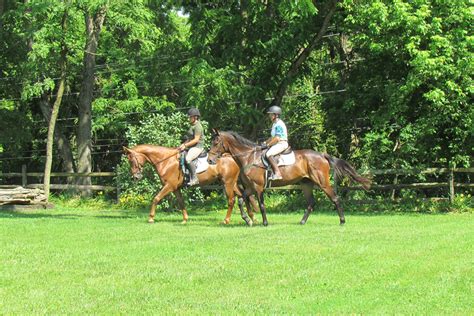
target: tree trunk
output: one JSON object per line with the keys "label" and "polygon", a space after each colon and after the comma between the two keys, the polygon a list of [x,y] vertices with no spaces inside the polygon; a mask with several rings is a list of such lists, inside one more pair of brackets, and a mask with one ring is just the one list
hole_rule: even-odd
{"label": "tree trunk", "polygon": [[52,156],[54,137],[55,125],[61,103],[65,85],[66,77],[66,60],[67,50],[64,38],[67,28],[67,8],[65,8],[61,23],[62,27],[62,31],[63,37],[61,44],[61,49],[60,64],[61,74],[57,94],[56,99],[54,103],[49,122],[48,134],[47,139],[46,160],[44,174],[44,192],[47,202],[49,198],[50,186],[50,178],[52,162]]}
{"label": "tree trunk", "polygon": [[[63,129],[59,123],[57,122],[55,127],[54,134],[55,141],[59,151],[63,164],[63,172],[75,173],[75,165],[71,147],[68,140],[63,131]],[[49,125],[51,118],[51,108],[47,101],[42,100],[38,103],[42,112],[43,116]],[[68,183],[71,183],[72,178],[68,178]]]}
{"label": "tree trunk", "polygon": [[288,86],[292,81],[296,74],[297,74],[300,67],[306,60],[315,47],[319,44],[323,35],[325,34],[328,27],[331,19],[336,9],[337,5],[340,0],[331,0],[328,7],[327,13],[323,21],[323,23],[319,31],[313,38],[310,42],[308,46],[301,50],[293,62],[285,77],[282,81],[276,93],[274,98],[273,105],[281,106],[282,101],[283,97],[285,94]]}
{"label": "tree trunk", "polygon": [[[78,173],[92,172],[92,158],[91,153],[92,139],[92,108],[95,65],[95,56],[97,51],[99,35],[101,30],[106,13],[106,6],[102,6],[92,17],[87,11],[85,14],[85,19],[87,35],[84,56],[84,62],[83,80],[79,97],[79,123],[77,135],[78,153]],[[80,177],[77,183],[83,185],[91,185],[91,177]],[[87,196],[91,194],[91,191],[82,191],[83,195]]]}

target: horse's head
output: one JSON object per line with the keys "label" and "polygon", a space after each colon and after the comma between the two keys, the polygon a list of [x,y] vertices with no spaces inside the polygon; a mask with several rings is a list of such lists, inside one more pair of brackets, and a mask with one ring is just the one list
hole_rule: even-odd
{"label": "horse's head", "polygon": [[217,129],[213,128],[212,131],[211,149],[208,152],[208,160],[211,164],[215,164],[217,159],[221,157],[224,153],[229,153],[228,147],[225,144],[225,140],[223,136]]}
{"label": "horse's head", "polygon": [[143,177],[142,171],[146,158],[144,155],[126,147],[123,147],[123,151],[125,155],[127,155],[130,165],[133,179],[137,180],[141,180]]}

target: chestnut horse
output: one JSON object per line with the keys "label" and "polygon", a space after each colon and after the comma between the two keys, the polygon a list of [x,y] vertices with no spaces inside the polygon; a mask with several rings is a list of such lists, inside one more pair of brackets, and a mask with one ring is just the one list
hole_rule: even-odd
{"label": "chestnut horse", "polygon": [[[313,186],[316,184],[321,188],[334,204],[338,212],[341,225],[345,223],[344,213],[337,196],[330,184],[329,177],[330,166],[334,168],[338,177],[347,176],[351,179],[362,184],[363,188],[368,190],[370,186],[371,181],[357,174],[354,168],[344,160],[332,157],[329,155],[316,152],[312,150],[295,150],[295,155],[296,161],[293,165],[281,166],[280,169],[282,176],[281,180],[270,181],[272,186],[282,186],[301,182],[301,186],[308,205],[300,224],[305,224],[310,214],[313,210],[315,202],[312,192]],[[268,225],[263,195],[266,183],[266,170],[261,161],[262,153],[262,148],[255,143],[241,136],[234,132],[220,132],[214,128],[214,133],[212,142],[212,146],[209,152],[209,158],[211,161],[225,153],[230,153],[242,170],[245,188],[250,191],[249,194],[256,193],[263,220],[263,225]]]}
{"label": "chestnut horse", "polygon": [[[175,148],[171,148],[145,144],[141,144],[131,148],[123,147],[124,152],[127,156],[131,167],[132,177],[138,181],[143,177],[142,172],[143,165],[147,162],[153,165],[160,178],[162,184],[162,188],[153,199],[148,220],[149,223],[154,223],[157,204],[166,196],[173,191],[177,199],[179,208],[182,210],[183,220],[182,224],[187,222],[188,216],[180,189],[183,186],[184,178],[179,161],[179,151]],[[217,164],[209,166],[207,170],[197,175],[200,185],[207,185],[221,179],[224,185],[228,201],[228,208],[224,223],[225,225],[229,223],[235,200],[236,193],[239,198],[239,207],[243,220],[251,227],[254,216],[252,211],[249,207],[249,214],[252,219],[249,218],[243,209],[242,194],[237,184],[237,181],[239,177],[240,169],[232,157],[228,156],[218,160]]]}

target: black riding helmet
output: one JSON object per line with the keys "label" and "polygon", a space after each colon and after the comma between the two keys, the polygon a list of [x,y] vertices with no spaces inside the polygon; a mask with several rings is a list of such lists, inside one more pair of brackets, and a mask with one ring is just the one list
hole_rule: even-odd
{"label": "black riding helmet", "polygon": [[188,111],[188,116],[196,116],[200,117],[201,115],[200,116],[200,111],[196,108],[190,108]]}

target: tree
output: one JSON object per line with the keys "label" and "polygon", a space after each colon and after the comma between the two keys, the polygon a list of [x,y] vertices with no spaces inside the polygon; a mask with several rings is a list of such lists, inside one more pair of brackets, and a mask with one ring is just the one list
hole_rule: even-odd
{"label": "tree", "polygon": [[[92,170],[92,158],[91,154],[92,150],[92,106],[94,87],[94,77],[96,61],[96,56],[98,45],[99,37],[106,14],[107,10],[108,1],[105,3],[100,3],[98,6],[91,9],[85,8],[86,42],[84,52],[84,60],[83,77],[79,99],[79,106],[78,110],[79,121],[77,135],[78,157],[78,173],[90,173]],[[91,185],[91,177],[81,177],[77,184],[86,185]],[[82,191],[85,195],[89,195],[91,191],[86,190]]]}
{"label": "tree", "polygon": [[299,51],[298,54],[291,64],[290,68],[287,71],[277,89],[273,102],[274,105],[280,106],[283,98],[287,91],[287,87],[298,73],[299,69],[302,65],[308,58],[311,53],[321,41],[324,34],[325,34],[330,22],[333,15],[336,10],[336,7],[339,1],[337,0],[333,0],[328,3],[328,8],[319,31],[311,40],[307,46]]}
{"label": "tree", "polygon": [[399,2],[390,5],[383,1],[373,1],[356,5],[346,0],[347,15],[343,26],[350,37],[354,55],[363,61],[353,65],[347,83],[345,106],[347,116],[363,120],[364,128],[358,132],[361,143],[361,155],[365,155],[370,165],[380,167],[438,166],[469,165],[473,158],[474,112],[471,95],[473,65],[467,33],[472,18],[469,3],[461,0],[447,1],[420,1],[411,3]]}
{"label": "tree", "polygon": [[47,141],[46,160],[44,172],[44,188],[45,194],[47,201],[49,198],[50,186],[50,182],[51,168],[53,156],[53,147],[55,128],[56,120],[58,116],[59,110],[61,103],[65,87],[66,75],[66,64],[67,50],[66,43],[64,39],[64,35],[67,31],[68,4],[65,5],[63,16],[61,23],[61,28],[63,36],[61,43],[61,53],[59,61],[61,71],[61,75],[56,96],[56,99],[54,103],[49,122]]}

